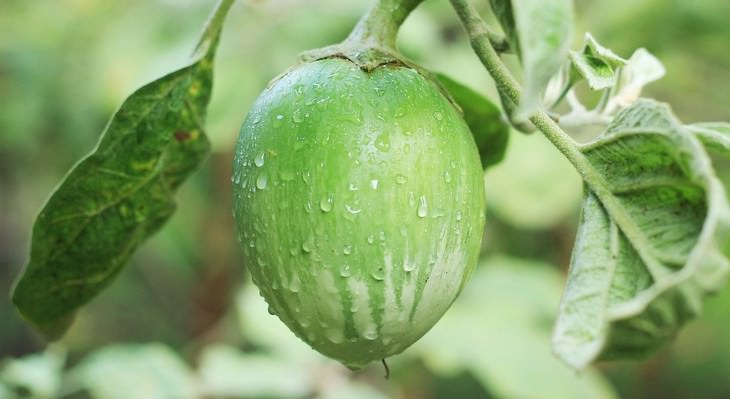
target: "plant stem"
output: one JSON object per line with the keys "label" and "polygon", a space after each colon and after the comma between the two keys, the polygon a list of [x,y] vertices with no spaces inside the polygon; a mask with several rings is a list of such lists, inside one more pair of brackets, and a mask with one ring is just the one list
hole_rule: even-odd
{"label": "plant stem", "polygon": [[235,0],[219,0],[214,10],[211,14],[206,24],[203,32],[193,54],[193,58],[198,58],[207,54],[210,48],[215,48],[215,42],[219,39],[219,35],[224,21],[229,11]]}
{"label": "plant stem", "polygon": [[[588,158],[581,152],[578,144],[566,133],[544,112],[540,111],[528,118],[543,134],[570,162],[581,176],[586,185],[597,197],[609,215],[631,242],[638,244],[635,248],[641,257],[654,273],[659,273],[660,269],[649,252],[651,247],[644,235],[629,216],[620,200],[613,195],[609,182],[593,166]],[[467,32],[472,48],[482,63],[495,81],[498,90],[515,104],[519,104],[522,93],[519,84],[505,65],[489,41],[488,29],[485,23],[476,10],[465,0],[450,0]]]}
{"label": "plant stem", "polygon": [[395,50],[396,40],[398,30],[407,17],[423,0],[377,0],[373,7],[361,18],[356,26],[345,41],[357,42],[376,47]]}

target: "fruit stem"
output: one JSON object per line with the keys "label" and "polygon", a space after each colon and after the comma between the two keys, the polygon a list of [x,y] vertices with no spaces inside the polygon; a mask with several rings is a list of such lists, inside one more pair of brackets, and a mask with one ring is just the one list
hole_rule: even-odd
{"label": "fruit stem", "polygon": [[[643,234],[629,216],[622,203],[613,193],[610,185],[602,174],[595,169],[593,165],[580,149],[579,144],[560,128],[558,124],[543,111],[539,111],[532,115],[529,119],[534,125],[571,163],[580,175],[588,189],[595,194],[609,215],[631,242],[644,244],[638,247],[642,259],[648,259],[648,255],[644,252],[643,248],[650,248]],[[494,80],[498,90],[516,105],[519,104],[522,93],[520,85],[503,62],[496,51],[490,43],[487,25],[475,9],[465,0],[450,0],[467,32],[472,47],[475,53]]]}
{"label": "fruit stem", "polygon": [[357,43],[370,47],[382,48],[388,50],[395,50],[397,34],[400,27],[408,16],[423,0],[377,0],[373,6],[359,21],[348,37],[345,42]]}

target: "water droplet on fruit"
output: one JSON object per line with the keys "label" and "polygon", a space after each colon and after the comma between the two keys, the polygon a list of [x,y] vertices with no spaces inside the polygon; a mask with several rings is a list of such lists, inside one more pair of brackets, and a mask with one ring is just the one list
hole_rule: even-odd
{"label": "water droplet on fruit", "polygon": [[302,245],[301,247],[304,252],[307,253],[311,253],[312,249],[313,249],[314,243],[312,237],[309,237]]}
{"label": "water droplet on fruit", "polygon": [[409,154],[411,149],[411,148],[410,144],[406,143],[405,145],[404,143],[403,150],[404,154]]}
{"label": "water droplet on fruit", "polygon": [[407,177],[401,174],[397,174],[399,175],[396,175],[396,183],[401,184],[405,184],[407,181],[408,180]]}
{"label": "water droplet on fruit", "polygon": [[270,305],[269,305],[267,309],[268,313],[271,315],[276,315],[276,312],[274,308]]}
{"label": "water droplet on fruit", "polygon": [[303,117],[302,113],[300,109],[297,109],[293,112],[292,117],[292,121],[297,124],[303,122]]}
{"label": "water droplet on fruit", "polygon": [[437,111],[433,113],[434,118],[440,121],[443,119],[443,115],[442,113]]}
{"label": "water droplet on fruit", "polygon": [[350,266],[346,264],[340,268],[340,276],[345,278],[350,276],[351,274]]}
{"label": "water droplet on fruit", "polygon": [[410,272],[414,270],[416,266],[416,264],[417,263],[406,260],[403,264],[403,268],[405,272]]}
{"label": "water droplet on fruit", "polygon": [[369,244],[373,244],[375,239],[373,235],[372,234],[367,237],[367,241]]}
{"label": "water droplet on fruit", "polygon": [[276,119],[278,120],[282,120],[284,117],[285,116],[281,114],[277,114],[279,115],[276,115]]}
{"label": "water droplet on fruit", "polygon": [[372,278],[378,281],[383,281],[385,277],[385,274],[382,266],[377,266],[371,273]]}
{"label": "water droplet on fruit", "polygon": [[375,179],[371,180],[370,184],[373,190],[377,190],[379,184],[379,180]]}
{"label": "water droplet on fruit", "polygon": [[376,331],[375,325],[369,325],[363,333],[363,337],[368,340],[375,340],[378,336],[377,329]]}
{"label": "water droplet on fruit", "polygon": [[343,251],[344,255],[351,255],[353,252],[353,245],[349,243],[344,246]]}
{"label": "water droplet on fruit", "polygon": [[267,182],[267,178],[265,175],[261,175],[257,178],[256,183],[256,187],[261,190],[267,189],[266,188],[268,183]]}
{"label": "water droplet on fruit", "polygon": [[262,152],[258,153],[255,158],[254,161],[255,166],[257,167],[261,167],[264,165],[265,159],[265,154],[262,150]]}
{"label": "water droplet on fruit", "polygon": [[297,275],[295,274],[290,282],[289,286],[289,290],[294,293],[300,292],[299,291],[301,287],[301,281]]}
{"label": "water droplet on fruit", "polygon": [[361,208],[347,204],[346,203],[345,207],[347,211],[351,214],[358,214],[361,212]]}
{"label": "water droplet on fruit", "polygon": [[326,336],[332,343],[337,344],[344,342],[344,336],[343,332],[339,329],[331,328],[333,329],[330,329],[326,330],[325,334]]}
{"label": "water droplet on fruit", "polygon": [[461,221],[462,217],[462,212],[459,210],[457,210],[456,213],[456,219],[457,221]]}
{"label": "water droplet on fruit", "polygon": [[348,188],[349,188],[350,191],[358,191],[359,189],[359,187],[354,183],[350,183]]}
{"label": "water droplet on fruit", "polygon": [[428,212],[428,206],[426,197],[423,194],[421,197],[420,195],[419,203],[417,211],[417,215],[421,218],[423,218],[427,216]]}
{"label": "water droplet on fruit", "polygon": [[375,141],[375,145],[380,151],[384,152],[388,152],[390,149],[390,135],[387,133],[382,133],[377,137]]}
{"label": "water droplet on fruit", "polygon": [[447,183],[449,183],[453,180],[452,179],[451,175],[448,170],[444,172],[444,181]]}
{"label": "water droplet on fruit", "polygon": [[330,192],[324,197],[320,200],[320,209],[324,212],[326,213],[331,211],[333,207],[334,197],[334,193]]}
{"label": "water droplet on fruit", "polygon": [[309,185],[310,183],[311,185],[311,172],[307,169],[305,169],[302,174],[302,178],[305,183]]}

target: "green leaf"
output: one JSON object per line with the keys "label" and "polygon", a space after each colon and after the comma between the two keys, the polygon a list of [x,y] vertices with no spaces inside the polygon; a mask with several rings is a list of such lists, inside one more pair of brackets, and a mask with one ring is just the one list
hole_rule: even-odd
{"label": "green leaf", "polygon": [[553,75],[557,73],[566,61],[573,31],[573,6],[571,0],[490,0],[491,7],[501,24],[509,43],[521,60],[525,90],[515,114],[515,120],[525,120],[535,113],[540,105],[543,93]]}
{"label": "green leaf", "polygon": [[206,158],[210,144],[203,130],[206,110],[211,94],[213,60],[223,20],[233,0],[222,0],[203,35],[190,65],[138,89],[123,104],[113,117],[92,153],[73,167],[39,213],[34,224],[29,261],[15,286],[12,299],[19,312],[50,340],[60,337],[70,325],[77,309],[89,301],[110,283],[137,247],[168,220],[175,208],[174,191]]}
{"label": "green leaf", "polygon": [[730,123],[722,122],[705,122],[703,123],[699,123],[687,125],[687,128],[698,137],[703,144],[709,149],[724,155],[730,157]]}
{"label": "green leaf", "polygon": [[423,356],[424,362],[431,370],[442,375],[451,376],[468,369],[495,398],[543,399],[548,398],[575,399],[608,399],[617,397],[607,380],[596,369],[589,369],[579,375],[560,365],[549,349],[551,323],[555,318],[562,288],[562,275],[553,265],[502,256],[492,256],[481,261],[464,291],[439,323],[414,346],[414,350]]}
{"label": "green leaf", "polygon": [[196,380],[192,371],[179,355],[166,346],[159,344],[116,344],[104,348],[93,353],[70,371],[70,375],[78,384],[89,392],[93,398],[117,399],[130,398],[198,398]]}
{"label": "green leaf", "polygon": [[622,206],[609,213],[594,193],[587,188],[567,283],[553,337],[554,352],[572,367],[579,369],[597,359],[638,357],[652,352],[672,338],[683,324],[701,311],[702,297],[725,286],[730,266],[728,256],[730,228],[730,210],[724,190],[701,143],[673,115],[666,105],[647,100],[640,100],[618,114],[607,130],[592,143],[582,147],[582,152],[607,182],[613,195]]}
{"label": "green leaf", "polygon": [[581,78],[586,80],[590,88],[594,90],[601,90],[613,87],[616,82],[616,75],[617,69],[626,65],[627,61],[617,55],[612,51],[604,47],[597,43],[590,33],[585,33],[585,44],[583,50],[579,52],[571,51],[569,56],[575,77],[572,83]]}
{"label": "green leaf", "polygon": [[438,79],[462,110],[464,118],[472,133],[478,149],[483,169],[500,162],[503,158],[508,143],[510,128],[503,118],[499,108],[480,94],[445,75],[437,74]]}

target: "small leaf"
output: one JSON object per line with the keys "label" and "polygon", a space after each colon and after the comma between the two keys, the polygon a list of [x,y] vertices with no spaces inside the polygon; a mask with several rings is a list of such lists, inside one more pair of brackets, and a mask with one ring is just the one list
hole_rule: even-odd
{"label": "small leaf", "polygon": [[644,86],[663,77],[666,71],[662,63],[653,55],[643,48],[640,48],[635,51],[622,69],[618,83],[615,89],[616,95],[609,100],[605,113],[610,114],[615,110],[629,106],[640,97],[641,92]]}
{"label": "small leaf", "polygon": [[573,82],[580,78],[585,79],[592,90],[602,90],[612,87],[616,82],[616,73],[617,69],[626,65],[627,61],[617,55],[612,51],[598,44],[589,32],[585,34],[585,44],[583,50],[579,52],[573,51],[570,52],[570,59],[575,76]]}
{"label": "small leaf", "polygon": [[730,123],[722,122],[706,122],[687,125],[687,128],[698,137],[703,144],[709,149],[716,151],[726,156],[730,157]]}
{"label": "small leaf", "polygon": [[445,75],[437,74],[439,80],[462,110],[464,118],[472,133],[478,149],[483,169],[500,162],[503,158],[508,143],[510,127],[504,120],[498,107],[480,94]]}
{"label": "small leaf", "polygon": [[571,0],[489,0],[493,10],[500,22],[508,40],[521,60],[525,90],[515,114],[516,120],[525,120],[537,111],[544,91],[553,75],[559,71],[567,58],[573,30],[573,8]]}
{"label": "small leaf", "polygon": [[208,154],[210,144],[203,130],[206,108],[210,98],[214,56],[222,21],[232,2],[223,0],[202,38],[191,64],[139,89],[130,96],[112,118],[93,152],[74,166],[44,206],[35,221],[29,261],[15,286],[12,299],[21,314],[49,339],[59,338],[70,325],[77,309],[89,301],[110,283],[137,247],[168,220],[175,208],[173,192],[200,164]]}
{"label": "small leaf", "polygon": [[581,218],[566,287],[554,333],[553,344],[555,353],[571,366],[580,369],[597,359],[638,357],[652,352],[672,338],[683,324],[701,311],[702,297],[725,286],[730,266],[727,250],[730,231],[730,211],[723,187],[714,172],[708,156],[699,141],[678,122],[666,105],[647,100],[640,100],[618,114],[607,130],[592,143],[582,147],[582,152],[608,183],[611,193],[621,205],[609,211],[594,193],[586,189]]}

